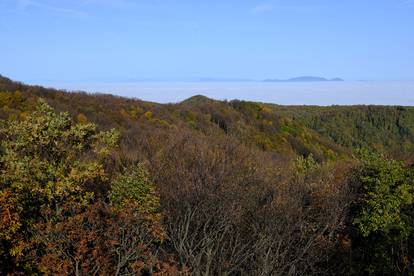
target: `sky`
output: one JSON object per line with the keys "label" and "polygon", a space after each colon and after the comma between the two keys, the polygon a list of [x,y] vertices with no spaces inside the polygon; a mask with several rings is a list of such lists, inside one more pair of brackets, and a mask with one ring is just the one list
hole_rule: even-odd
{"label": "sky", "polygon": [[23,82],[76,81],[187,80],[202,78],[245,79],[287,78],[305,75],[343,78],[347,80],[414,80],[414,0],[272,0],[266,1],[242,0],[33,0],[0,0],[0,74]]}

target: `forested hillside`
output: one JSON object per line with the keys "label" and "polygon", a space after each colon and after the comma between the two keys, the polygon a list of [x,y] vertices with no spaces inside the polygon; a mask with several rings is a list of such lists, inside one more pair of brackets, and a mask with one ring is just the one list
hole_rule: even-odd
{"label": "forested hillside", "polygon": [[311,154],[318,160],[334,159],[349,156],[356,149],[363,147],[389,154],[399,159],[412,157],[414,145],[414,107],[390,106],[333,106],[329,107],[309,106],[283,106],[234,100],[229,102],[217,101],[201,96],[195,96],[180,103],[163,105],[139,100],[122,98],[110,95],[92,95],[84,93],[71,93],[16,83],[4,77],[0,79],[0,91],[2,91],[0,116],[4,119],[18,117],[33,109],[37,98],[43,98],[59,111],[67,111],[79,122],[87,120],[95,123],[101,128],[106,129],[115,127],[127,136],[135,136],[136,129],[141,127],[160,129],[176,128],[192,130],[208,135],[229,135],[246,144],[258,146],[260,149],[289,155],[296,154],[306,156]]}
{"label": "forested hillside", "polygon": [[161,104],[113,96],[61,91],[21,84],[0,76],[0,274],[125,275],[210,275],[407,274],[413,273],[414,239],[414,170],[412,164],[414,153],[414,108],[383,106],[288,106],[242,101],[217,101],[198,95],[177,104]]}
{"label": "forested hillside", "polygon": [[274,111],[299,121],[306,126],[318,132],[321,136],[329,138],[336,143],[351,149],[363,147],[382,152],[388,153],[397,158],[407,158],[412,157],[414,136],[414,107],[398,106],[337,106],[325,107],[311,106],[295,107],[273,106]]}

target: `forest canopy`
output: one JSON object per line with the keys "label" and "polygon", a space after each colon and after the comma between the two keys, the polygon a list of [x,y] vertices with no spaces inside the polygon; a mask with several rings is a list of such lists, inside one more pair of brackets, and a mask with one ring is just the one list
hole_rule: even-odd
{"label": "forest canopy", "polygon": [[287,106],[241,101],[216,101],[199,95],[177,104],[160,104],[106,95],[62,91],[26,85],[0,77],[0,274],[123,275],[306,275],[311,274],[348,275],[413,274],[414,240],[414,168],[413,164],[414,130],[414,108],[395,106]]}

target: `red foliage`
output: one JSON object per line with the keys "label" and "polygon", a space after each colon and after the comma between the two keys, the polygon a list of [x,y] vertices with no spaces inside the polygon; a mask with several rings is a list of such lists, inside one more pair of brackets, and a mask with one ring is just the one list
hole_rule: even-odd
{"label": "red foliage", "polygon": [[156,272],[160,273],[164,270],[171,272],[179,272],[173,262],[169,262],[168,256],[162,256],[156,252],[161,242],[159,237],[155,236],[153,231],[154,221],[136,214],[133,207],[126,207],[121,210],[113,208],[102,203],[95,203],[86,209],[70,206],[66,208],[61,222],[47,222],[36,225],[36,241],[40,246],[38,247],[41,252],[39,259],[39,266],[41,271],[47,274],[78,275],[90,275],[94,274],[105,275],[116,275],[128,273],[137,274],[147,272]]}

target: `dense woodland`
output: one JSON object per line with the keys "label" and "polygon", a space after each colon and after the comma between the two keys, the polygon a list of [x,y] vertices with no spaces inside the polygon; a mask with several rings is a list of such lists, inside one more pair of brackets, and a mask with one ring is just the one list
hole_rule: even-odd
{"label": "dense woodland", "polygon": [[21,84],[0,76],[0,275],[41,274],[76,275],[384,275],[412,275],[414,271],[414,107],[388,106],[287,106],[241,101],[217,101],[198,95],[177,104],[160,104],[106,95],[62,91]]}

